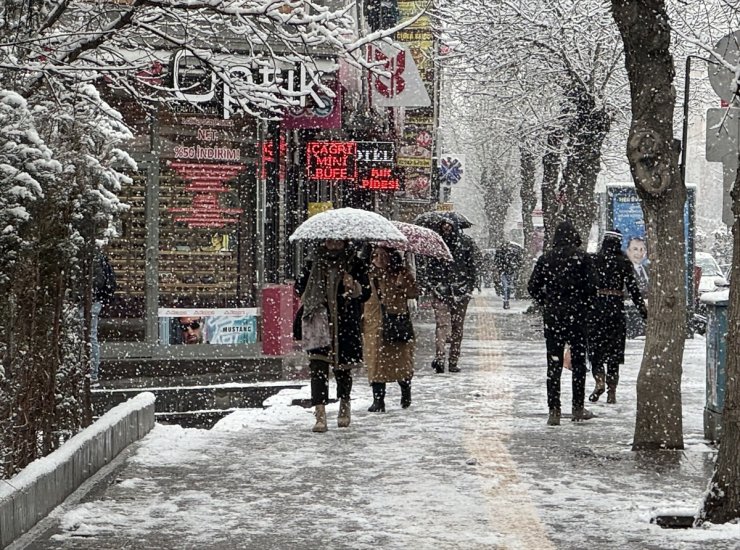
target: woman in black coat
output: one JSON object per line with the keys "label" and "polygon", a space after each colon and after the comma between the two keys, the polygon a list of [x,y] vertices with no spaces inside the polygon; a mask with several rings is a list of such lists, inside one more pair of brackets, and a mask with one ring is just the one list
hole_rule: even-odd
{"label": "woman in black coat", "polygon": [[626,338],[626,325],[624,309],[624,291],[625,285],[643,320],[647,317],[647,312],[632,265],[621,249],[622,235],[616,231],[606,231],[600,252],[594,256],[593,263],[598,283],[598,289],[589,325],[589,351],[592,367],[592,373],[596,384],[588,400],[595,403],[603,393],[607,390],[607,403],[616,403],[616,390],[619,378],[619,365],[624,363],[624,353]]}
{"label": "woman in black coat", "polygon": [[307,349],[311,379],[311,397],[316,417],[315,432],[325,432],[327,428],[325,406],[328,400],[328,380],[330,366],[335,376],[340,404],[337,423],[339,427],[348,427],[350,423],[350,394],[352,387],[352,374],[350,369],[361,364],[363,360],[362,333],[361,321],[363,304],[371,295],[366,263],[358,258],[354,248],[345,241],[337,240],[326,240],[319,248],[315,258],[307,263],[294,287],[302,302],[302,334],[304,342],[323,342]]}

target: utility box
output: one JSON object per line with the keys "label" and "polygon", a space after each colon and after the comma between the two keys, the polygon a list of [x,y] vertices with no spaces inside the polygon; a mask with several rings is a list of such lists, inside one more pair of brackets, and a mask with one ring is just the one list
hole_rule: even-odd
{"label": "utility box", "polygon": [[273,356],[287,355],[293,351],[293,323],[295,307],[295,293],[292,285],[266,285],[262,291],[262,350],[263,354]]}
{"label": "utility box", "polygon": [[722,415],[725,397],[726,381],[726,373],[728,318],[729,290],[703,294],[701,298],[702,303],[706,304],[707,310],[706,355],[706,399],[704,413],[704,438],[714,441],[719,441],[721,435]]}

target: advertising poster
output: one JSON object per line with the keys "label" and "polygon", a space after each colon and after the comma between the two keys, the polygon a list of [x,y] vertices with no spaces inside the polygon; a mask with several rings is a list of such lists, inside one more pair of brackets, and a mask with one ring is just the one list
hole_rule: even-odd
{"label": "advertising poster", "polygon": [[[606,191],[607,211],[607,229],[614,228],[619,230],[622,234],[622,248],[625,253],[632,263],[637,279],[642,291],[649,296],[650,267],[650,251],[647,245],[646,230],[640,200],[633,185],[607,185]],[[686,287],[688,303],[693,304],[693,277],[694,213],[696,190],[694,186],[687,186],[687,198],[684,210],[684,225],[686,249],[685,255],[686,263]]]}
{"label": "advertising poster", "polygon": [[172,345],[209,344],[252,344],[258,341],[257,334],[259,310],[255,308],[238,308],[232,309],[210,308],[160,308],[158,312],[160,342]]}

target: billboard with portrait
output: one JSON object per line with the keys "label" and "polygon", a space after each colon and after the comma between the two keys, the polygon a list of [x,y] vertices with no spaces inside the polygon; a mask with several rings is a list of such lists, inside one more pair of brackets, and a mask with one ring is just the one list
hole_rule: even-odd
{"label": "billboard with portrait", "polygon": [[189,344],[252,344],[258,342],[258,324],[259,308],[160,308],[158,312],[159,322],[159,336],[160,342],[172,345]]}

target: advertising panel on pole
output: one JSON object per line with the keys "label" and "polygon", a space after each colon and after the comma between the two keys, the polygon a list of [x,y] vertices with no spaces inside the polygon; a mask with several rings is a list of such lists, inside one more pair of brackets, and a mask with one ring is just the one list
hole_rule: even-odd
{"label": "advertising panel on pole", "polygon": [[[622,234],[622,248],[632,263],[636,273],[639,273],[638,282],[642,278],[649,297],[650,266],[650,251],[647,245],[647,238],[645,224],[641,204],[634,185],[628,184],[608,184],[606,188],[606,229],[618,229]],[[694,236],[696,186],[687,186],[687,197],[684,210],[684,227],[686,274],[686,291],[688,304],[693,304],[694,294],[693,276],[694,254]]]}
{"label": "advertising panel on pole", "polygon": [[407,22],[417,16],[410,25],[396,33],[395,40],[407,47],[418,73],[431,101],[428,107],[407,107],[403,114],[403,123],[399,135],[399,148],[397,162],[399,169],[400,187],[395,196],[400,200],[427,202],[431,200],[432,178],[434,167],[434,151],[436,124],[435,56],[436,40],[434,36],[431,15],[425,12],[430,5],[428,2],[416,0],[398,0],[399,22]]}

